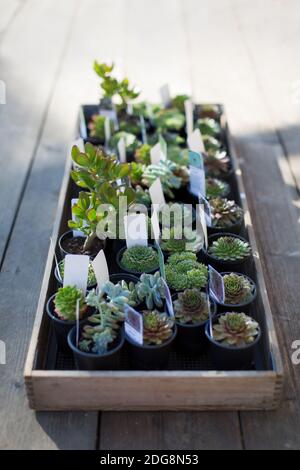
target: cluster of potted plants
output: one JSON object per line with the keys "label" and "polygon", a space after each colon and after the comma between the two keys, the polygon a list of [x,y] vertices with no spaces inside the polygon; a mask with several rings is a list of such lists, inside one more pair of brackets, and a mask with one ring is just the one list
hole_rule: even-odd
{"label": "cluster of potted plants", "polygon": [[[209,223],[199,231],[199,214],[198,199],[190,190],[190,173],[185,110],[185,101],[190,98],[184,95],[176,96],[165,106],[136,101],[139,94],[127,79],[119,80],[115,77],[113,65],[95,63],[94,68],[101,81],[102,96],[99,106],[83,110],[81,125],[84,148],[74,146],[72,150],[73,167],[71,173],[75,201],[69,223],[69,230],[62,234],[58,242],[60,258],[55,267],[57,290],[48,300],[47,311],[53,325],[59,349],[73,351],[76,366],[83,370],[118,369],[126,347],[133,369],[167,369],[171,349],[188,356],[211,353],[215,368],[222,370],[253,368],[254,350],[261,337],[261,329],[255,318],[255,300],[258,286],[246,274],[246,266],[252,254],[249,242],[242,236],[245,232],[243,211],[234,197],[233,183],[235,176],[221,123],[222,110],[217,106],[194,106],[194,128],[200,131],[204,149],[201,153],[206,177],[206,201],[209,208]],[[64,285],[65,256],[69,254],[90,256],[86,293],[74,285]],[[147,226],[147,243],[128,244],[123,212],[139,213],[142,206]],[[153,213],[151,187],[159,179],[165,201],[159,209],[158,220],[160,231],[159,240],[153,233],[152,219]],[[106,281],[98,285],[92,262],[102,249],[105,253],[110,276]],[[212,292],[209,265],[217,270],[221,276],[224,292],[223,301]],[[164,146],[164,158],[153,162],[152,151],[157,142]],[[142,341],[136,341],[126,328],[130,321],[133,328],[141,327]],[[166,225],[163,213],[175,204],[176,208]],[[119,143],[121,139],[126,150],[121,159]],[[204,235],[206,228],[208,233],[207,244]]]}

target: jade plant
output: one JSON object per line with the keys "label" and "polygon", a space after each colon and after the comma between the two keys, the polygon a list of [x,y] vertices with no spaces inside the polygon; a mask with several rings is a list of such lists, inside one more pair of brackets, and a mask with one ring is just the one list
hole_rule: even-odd
{"label": "jade plant", "polygon": [[206,294],[198,289],[187,289],[183,292],[178,294],[178,298],[174,302],[174,311],[176,320],[180,323],[185,324],[197,324],[205,322],[209,317],[209,311],[208,302]]}
{"label": "jade plant", "polygon": [[140,273],[146,273],[155,270],[159,265],[158,253],[153,247],[149,246],[134,246],[125,250],[120,261],[121,266],[130,271],[134,271]]}
{"label": "jade plant", "polygon": [[173,334],[174,320],[169,316],[165,313],[161,313],[156,310],[143,311],[143,332],[144,344],[156,346],[165,343]]}
{"label": "jade plant", "polygon": [[235,261],[241,261],[250,256],[251,252],[251,248],[248,242],[236,237],[230,236],[221,236],[210,245],[208,249],[208,254],[219,260],[232,262]]}
{"label": "jade plant", "polygon": [[182,252],[180,253],[175,253],[169,257],[165,267],[166,277],[167,282],[170,288],[174,290],[179,291],[189,288],[196,288],[200,289],[206,286],[208,277],[208,268],[203,264],[198,262],[196,254],[189,252]]}
{"label": "jade plant", "polygon": [[239,313],[231,312],[219,317],[217,324],[213,325],[213,339],[221,344],[232,347],[244,347],[254,342],[259,334],[259,324],[255,320],[243,313]]}
{"label": "jade plant", "polygon": [[79,299],[79,318],[83,317],[87,310],[87,306],[82,291],[74,286],[64,286],[66,287],[59,288],[54,298],[55,312],[58,318],[65,321],[76,321],[76,316],[77,302]]}
{"label": "jade plant", "polygon": [[176,176],[175,173],[179,166],[168,160],[166,161],[162,161],[158,164],[152,164],[146,167],[143,174],[142,184],[149,188],[157,178],[160,178],[162,185],[164,193],[167,196],[171,199],[174,199],[175,196],[173,190],[181,188],[182,182],[181,177]]}
{"label": "jade plant", "polygon": [[164,228],[160,245],[162,250],[170,254],[178,252],[187,251],[198,252],[200,249],[202,244],[202,240],[198,233],[187,227],[183,231],[181,227],[176,227],[176,226],[169,229]]}
{"label": "jade plant", "polygon": [[150,274],[143,273],[140,278],[140,280],[136,286],[136,290],[138,298],[141,302],[144,301],[146,302],[147,309],[151,310],[155,307],[159,308],[163,307],[165,296],[165,286],[162,278],[159,272],[156,272],[154,275]]}
{"label": "jade plant", "polygon": [[225,304],[230,305],[236,305],[240,304],[245,303],[251,299],[253,290],[251,283],[248,278],[242,275],[234,273],[230,273],[232,274],[227,274],[223,276],[224,283],[225,297]]}
{"label": "jade plant", "polygon": [[210,153],[206,154],[204,159],[205,171],[208,176],[219,178],[220,177],[226,177],[230,170],[230,159],[225,151],[220,151],[222,152]]}
{"label": "jade plant", "polygon": [[238,223],[242,221],[243,217],[243,210],[232,200],[228,200],[225,198],[216,198],[210,200],[211,213],[212,221],[212,226],[218,228],[227,228]]}
{"label": "jade plant", "polygon": [[202,135],[205,136],[217,137],[220,134],[221,130],[219,123],[214,119],[206,117],[207,118],[202,118],[198,119],[196,123],[196,127],[200,129]]}
{"label": "jade plant", "polygon": [[[96,277],[95,274],[92,263],[89,263],[88,272],[88,277],[87,282],[88,286],[91,286],[97,283]],[[59,271],[61,279],[65,278],[64,277],[64,272],[65,260],[62,260],[59,264]]]}
{"label": "jade plant", "polygon": [[226,197],[229,193],[230,191],[230,187],[228,183],[222,180],[215,178],[210,177],[206,178],[206,195],[207,199],[222,198]]}

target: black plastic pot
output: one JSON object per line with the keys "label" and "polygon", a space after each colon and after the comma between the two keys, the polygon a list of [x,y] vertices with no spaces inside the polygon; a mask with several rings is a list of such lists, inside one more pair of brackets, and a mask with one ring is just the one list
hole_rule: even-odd
{"label": "black plastic pot", "polygon": [[[199,355],[205,352],[208,348],[209,344],[205,333],[205,329],[207,321],[197,324],[183,324],[176,321],[177,328],[176,347],[181,353],[194,356]],[[211,314],[214,319],[217,312],[217,308],[214,301],[210,300],[211,310]],[[173,301],[177,300],[178,294],[172,296]]]}
{"label": "black plastic pot", "polygon": [[[244,302],[240,304],[221,304],[217,302],[218,307],[218,311],[219,313],[224,312],[235,311],[240,312],[249,313],[252,304],[256,298],[257,294],[257,288],[255,282],[249,277],[244,274],[234,272],[233,274],[236,274],[244,277],[251,283],[252,287],[252,294],[248,301]],[[221,274],[222,276],[230,274],[232,274],[232,271],[228,272],[222,272]]]}
{"label": "black plastic pot", "polygon": [[[61,257],[62,259],[68,254],[74,254],[67,251],[66,250],[63,246],[64,241],[68,239],[73,238],[73,230],[70,230],[62,234],[58,241],[59,248]],[[98,245],[96,251],[95,249],[90,252],[84,253],[88,255],[89,255],[91,259],[95,258],[101,249],[105,249],[105,241],[100,240],[96,237],[95,243],[99,244]],[[79,237],[77,238],[81,238],[84,243],[85,238],[86,237]]]}
{"label": "black plastic pot", "polygon": [[[76,321],[68,321],[62,320],[57,317],[54,312],[54,300],[56,293],[49,298],[49,299],[46,305],[46,311],[50,319],[53,326],[53,330],[56,338],[58,349],[64,351],[69,351],[67,339],[70,330],[76,325]],[[87,317],[93,314],[94,308],[88,307],[85,317]],[[80,324],[81,323],[85,320],[81,320]]]}
{"label": "black plastic pot", "polygon": [[132,368],[136,370],[161,370],[167,368],[169,358],[173,343],[176,337],[177,331],[177,327],[174,323],[173,335],[166,342],[161,345],[140,345],[134,342],[126,335],[126,340],[128,344],[129,355]]}
{"label": "black plastic pot", "polygon": [[239,235],[244,229],[244,218],[243,218],[238,222],[228,227],[212,227],[214,226],[208,227],[210,226],[207,227],[208,231],[208,235],[210,235],[222,233],[231,233]]}
{"label": "black plastic pot", "polygon": [[[124,272],[140,277],[140,275],[144,272],[149,273],[147,274],[152,274],[159,270],[159,263],[155,269],[148,271],[139,272],[137,271],[131,270],[125,267],[121,264],[121,261],[123,254],[127,248],[126,246],[122,248],[121,248],[117,254],[116,257],[116,262],[121,271]],[[148,246],[154,248],[155,250],[156,251],[155,247],[153,245],[149,244]]]}
{"label": "black plastic pot", "polygon": [[[58,285],[58,287],[62,287],[63,283],[63,279],[62,281],[60,277],[59,278],[57,267],[55,267],[54,272],[55,277]],[[87,290],[91,290],[96,288],[97,286],[97,282],[95,282],[95,283],[87,285]]]}
{"label": "black plastic pot", "polygon": [[[234,261],[227,261],[218,259],[211,255],[205,250],[203,248],[203,255],[204,261],[212,266],[219,271],[227,271],[231,270],[233,272],[239,272],[244,273],[244,266],[251,256],[251,254],[242,260]],[[233,237],[238,238],[243,241],[249,243],[246,239],[238,235],[229,233],[217,233],[219,234],[212,235],[208,237],[208,246],[210,247],[213,242],[219,238],[225,236],[229,236]]]}
{"label": "black plastic pot", "polygon": [[[116,370],[120,368],[120,362],[122,354],[122,349],[124,345],[125,339],[124,327],[120,328],[118,337],[116,339],[114,347],[106,353],[102,355],[91,353],[87,353],[80,350],[76,347],[76,326],[69,332],[68,339],[68,344],[71,349],[72,350],[76,367],[79,370]],[[86,321],[81,323],[80,328],[81,329],[90,322]]]}
{"label": "black plastic pot", "polygon": [[[261,329],[259,329],[259,333],[256,339],[252,344],[242,347],[231,347],[220,343],[211,338],[210,331],[210,327],[208,322],[205,329],[205,333],[210,344],[210,350],[212,357],[213,362],[216,370],[225,371],[248,370],[252,369],[254,366],[254,360],[255,350],[262,336]],[[221,315],[218,315],[213,321],[215,324]]]}

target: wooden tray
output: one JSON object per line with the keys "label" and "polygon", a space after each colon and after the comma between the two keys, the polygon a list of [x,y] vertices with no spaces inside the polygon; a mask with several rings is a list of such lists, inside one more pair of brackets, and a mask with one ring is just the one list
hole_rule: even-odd
{"label": "wooden tray", "polygon": [[[229,410],[269,410],[277,408],[280,402],[283,383],[283,369],[271,312],[245,193],[241,173],[227,125],[224,113],[222,123],[226,142],[235,170],[235,176],[232,183],[236,199],[245,210],[246,236],[250,241],[254,255],[247,265],[246,272],[258,283],[259,291],[254,307],[255,316],[262,326],[263,336],[255,361],[255,367],[252,371],[225,372],[213,370],[209,355],[198,358],[185,357],[172,353],[168,370],[160,371],[147,371],[129,370],[127,355],[125,350],[122,367],[117,371],[79,371],[75,370],[71,354],[63,354],[57,351],[48,317],[45,312],[45,305],[50,295],[56,291],[57,287],[53,272],[55,264],[53,254],[50,248],[48,257],[24,374],[30,407],[36,410]],[[66,161],[65,173],[60,195],[56,220],[52,237],[55,244],[60,236],[67,228],[67,221],[70,217],[70,200],[74,193],[74,185],[70,178],[71,158]]]}

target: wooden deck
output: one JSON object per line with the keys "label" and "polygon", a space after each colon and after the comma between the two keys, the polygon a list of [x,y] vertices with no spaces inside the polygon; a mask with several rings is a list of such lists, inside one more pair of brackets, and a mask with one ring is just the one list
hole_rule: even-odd
{"label": "wooden deck", "polygon": [[[292,342],[300,339],[299,307],[300,303],[300,248],[299,213],[300,169],[300,39],[299,32],[300,6],[298,0],[163,0],[150,2],[146,0],[0,0],[0,78],[7,86],[7,105],[0,105],[0,337],[7,344],[7,365],[0,365],[0,449],[300,449],[300,368],[291,363]],[[78,106],[84,102],[97,102],[99,86],[90,66],[94,59],[120,59],[121,68],[143,89],[146,98],[157,100],[159,87],[168,81],[173,93],[188,92],[199,102],[224,102],[246,179],[246,191],[249,199],[269,294],[285,364],[286,382],[283,404],[277,412],[225,413],[176,412],[32,413],[27,405],[22,375],[27,348],[31,333],[63,171],[68,142],[73,139]]]}

